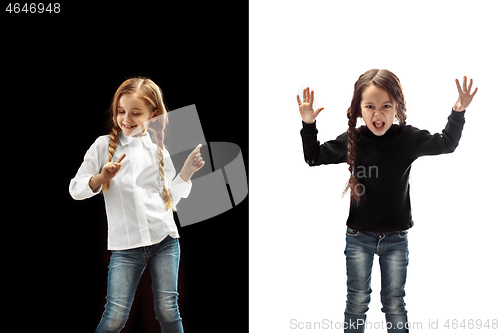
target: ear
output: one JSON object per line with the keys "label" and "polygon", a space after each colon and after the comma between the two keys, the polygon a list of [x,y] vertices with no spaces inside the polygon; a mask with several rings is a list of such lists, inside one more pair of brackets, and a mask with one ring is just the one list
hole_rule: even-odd
{"label": "ear", "polygon": [[158,116],[158,109],[154,109],[156,110],[153,112],[152,118],[152,122],[154,122],[158,119],[155,118]]}

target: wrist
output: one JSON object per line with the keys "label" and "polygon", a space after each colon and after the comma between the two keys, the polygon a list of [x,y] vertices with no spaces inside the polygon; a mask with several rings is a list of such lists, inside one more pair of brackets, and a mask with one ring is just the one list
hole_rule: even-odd
{"label": "wrist", "polygon": [[100,186],[104,183],[103,182],[102,178],[100,174],[97,174],[90,178],[89,183],[90,188],[94,191]]}
{"label": "wrist", "polygon": [[190,173],[183,169],[182,169],[180,173],[179,172],[179,177],[185,182],[189,184],[190,183],[190,179],[193,173]]}

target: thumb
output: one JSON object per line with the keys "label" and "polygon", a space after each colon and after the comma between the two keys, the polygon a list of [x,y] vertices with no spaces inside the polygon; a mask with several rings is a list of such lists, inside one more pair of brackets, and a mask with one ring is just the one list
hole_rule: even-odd
{"label": "thumb", "polygon": [[315,112],[315,116],[319,115],[319,113],[323,110],[325,109],[322,107],[318,108]]}

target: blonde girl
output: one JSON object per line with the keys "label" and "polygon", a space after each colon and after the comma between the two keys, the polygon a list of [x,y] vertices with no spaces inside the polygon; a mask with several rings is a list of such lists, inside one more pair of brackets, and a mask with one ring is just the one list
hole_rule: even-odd
{"label": "blonde girl", "polygon": [[191,175],[205,165],[200,153],[201,144],[197,146],[187,158],[181,171],[177,176],[169,155],[163,144],[165,126],[167,122],[167,111],[160,88],[150,79],[132,78],[122,83],[115,93],[112,104],[112,128],[110,134],[98,137],[88,150],[76,175],[70,182],[69,190],[72,197],[77,200],[82,200],[103,192],[108,223],[108,249],[112,252],[108,269],[107,292],[105,310],[96,332],[119,332],[126,324],[140,277],[148,264],[151,273],[156,317],[160,324],[162,332],[184,332],[177,302],[177,284],[180,253],[179,234],[173,218],[173,210],[181,198],[187,197],[191,189]]}
{"label": "blonde girl", "polygon": [[[456,79],[459,97],[452,110],[442,134],[433,134],[406,124],[406,104],[401,84],[397,76],[387,70],[372,69],[362,74],[355,84],[353,97],[347,113],[348,121],[348,130],[333,140],[320,144],[317,138],[316,118],[323,108],[313,109],[314,93],[307,88],[303,90],[303,101],[296,95],[303,124],[301,132],[305,160],[311,166],[335,163],[348,163],[351,175],[346,188],[350,190],[351,203],[347,224],[345,255],[346,259],[348,293],[345,312],[344,332],[364,332],[371,291],[371,274],[374,255],[379,256],[381,275],[381,299],[389,332],[408,332],[408,320],[404,302],[408,257],[408,231],[413,225],[411,212],[408,180],[412,164],[419,156],[452,153],[458,145],[464,124],[464,113],[477,91],[471,93],[472,79],[468,85],[465,76],[462,88]],[[357,121],[361,117],[366,125],[357,128]]]}

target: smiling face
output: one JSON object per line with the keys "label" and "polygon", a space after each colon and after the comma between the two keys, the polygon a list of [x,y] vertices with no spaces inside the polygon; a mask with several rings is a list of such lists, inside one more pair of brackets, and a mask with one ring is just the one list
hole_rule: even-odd
{"label": "smiling face", "polygon": [[361,108],[362,117],[366,125],[374,135],[383,136],[392,125],[397,112],[396,105],[389,94],[384,89],[380,88],[373,84],[371,84],[362,92],[362,99],[360,104]]}
{"label": "smiling face", "polygon": [[144,133],[145,130],[144,123],[156,116],[156,112],[151,111],[144,99],[139,98],[136,94],[123,94],[118,103],[116,120],[118,125],[124,133],[125,135],[129,136],[132,132],[132,131],[138,127],[142,127]]}

